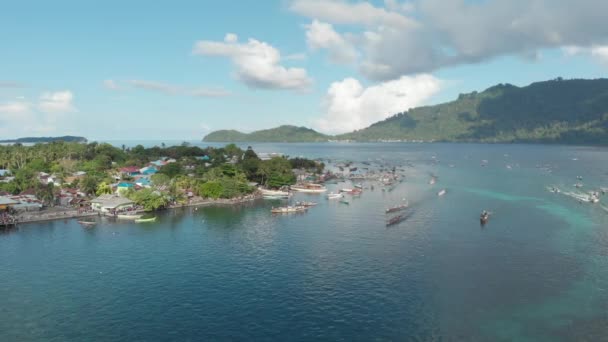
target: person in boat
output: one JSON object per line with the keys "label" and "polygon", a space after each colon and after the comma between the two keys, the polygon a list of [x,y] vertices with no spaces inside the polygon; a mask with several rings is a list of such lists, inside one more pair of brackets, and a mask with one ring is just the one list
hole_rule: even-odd
{"label": "person in boat", "polygon": [[480,219],[482,223],[488,222],[487,221],[489,218],[489,212],[488,212],[485,210],[483,210],[480,216]]}

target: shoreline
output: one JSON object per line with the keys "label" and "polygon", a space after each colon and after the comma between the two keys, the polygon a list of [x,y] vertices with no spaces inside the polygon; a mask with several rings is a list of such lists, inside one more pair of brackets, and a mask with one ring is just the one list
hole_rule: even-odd
{"label": "shoreline", "polygon": [[[43,210],[38,212],[29,212],[25,219],[23,215],[18,215],[17,217],[19,221],[16,225],[26,224],[59,220],[63,220],[102,216],[113,217],[108,215],[102,215],[100,212],[92,211],[79,214],[77,210],[57,210],[47,211]],[[169,210],[193,207],[203,207],[217,205],[237,205],[257,200],[262,198],[261,193],[257,192],[251,195],[236,199],[219,199],[215,200],[211,199],[207,199],[197,200],[190,203],[169,206],[163,210]]]}

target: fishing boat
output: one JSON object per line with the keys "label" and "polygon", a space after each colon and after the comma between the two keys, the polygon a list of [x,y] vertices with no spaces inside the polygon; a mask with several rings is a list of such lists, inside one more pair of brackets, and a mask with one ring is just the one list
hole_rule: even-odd
{"label": "fishing boat", "polygon": [[136,223],[148,223],[155,222],[156,220],[156,216],[148,218],[140,218],[135,220]]}
{"label": "fishing boat", "polygon": [[310,183],[306,183],[302,184],[299,184],[291,186],[291,190],[300,192],[309,193],[322,193],[327,191],[327,188],[322,185],[318,184]]}
{"label": "fishing boat", "polygon": [[343,195],[339,193],[335,193],[331,192],[332,193],[327,194],[327,198],[330,199],[339,199],[343,197]]}
{"label": "fishing boat", "polygon": [[310,207],[315,206],[318,204],[315,202],[302,201],[300,202],[296,202],[296,207],[300,206],[305,207]]}
{"label": "fishing boat", "polygon": [[446,190],[444,189],[440,190],[437,194],[437,196],[441,197],[442,196],[446,194]]}
{"label": "fishing boat", "polygon": [[96,221],[92,221],[80,220],[77,222],[87,228],[90,227],[92,227],[96,225]]}
{"label": "fishing boat", "polygon": [[488,221],[490,217],[490,213],[489,212],[484,210],[480,215],[480,223],[481,225],[485,225]]}
{"label": "fishing boat", "polygon": [[271,213],[277,214],[292,213],[302,212],[307,210],[307,207],[301,206],[286,206],[282,207],[275,207],[271,208]]}
{"label": "fishing boat", "polygon": [[408,218],[410,214],[403,213],[395,216],[387,220],[386,224],[387,228],[389,226],[395,225],[407,219]]}
{"label": "fishing boat", "polygon": [[409,205],[406,201],[406,203],[399,205],[391,207],[385,210],[385,213],[391,213],[400,211],[404,210],[408,208]]}
{"label": "fishing boat", "polygon": [[274,199],[289,198],[290,194],[288,191],[274,190],[260,188],[259,190],[264,198],[269,199]]}
{"label": "fishing boat", "polygon": [[118,214],[116,217],[116,218],[124,220],[136,220],[142,218],[143,215],[133,214]]}

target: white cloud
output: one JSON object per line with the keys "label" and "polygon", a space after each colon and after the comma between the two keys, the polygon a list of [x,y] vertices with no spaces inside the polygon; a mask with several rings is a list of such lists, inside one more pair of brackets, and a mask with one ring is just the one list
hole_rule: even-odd
{"label": "white cloud", "polygon": [[38,107],[40,111],[51,113],[64,113],[74,111],[75,109],[72,103],[73,99],[73,95],[71,91],[65,90],[66,91],[50,92],[46,92],[41,95],[40,100]]}
{"label": "white cloud", "polygon": [[236,35],[228,34],[223,42],[207,41],[200,41],[196,42],[193,49],[193,53],[197,55],[229,57],[236,67],[236,75],[238,79],[247,85],[254,88],[277,89],[304,90],[308,89],[313,81],[308,76],[306,70],[301,68],[288,68],[281,65],[281,56],[279,50],[268,44],[254,39],[249,39],[247,43],[239,43]]}
{"label": "white cloud", "polygon": [[357,52],[350,42],[347,41],[343,36],[336,32],[331,24],[321,22],[314,19],[310,25],[305,25],[307,42],[308,46],[313,50],[320,49],[328,49],[330,60],[335,63],[351,63],[355,61],[357,57]]}
{"label": "white cloud", "polygon": [[574,6],[571,0],[491,0],[481,1],[445,0],[421,0],[415,3],[386,0],[385,7],[375,6],[367,2],[351,2],[336,0],[293,0],[290,9],[304,16],[336,25],[350,25],[336,28],[337,33],[343,36],[348,33],[358,38],[356,46],[361,56],[359,70],[368,78],[376,80],[390,80],[406,74],[426,73],[441,68],[455,65],[479,63],[499,56],[508,55],[525,57],[538,56],[538,50],[572,45],[593,49],[589,52],[599,59],[607,54],[593,46],[608,46],[608,27],[605,23],[604,13],[608,13],[608,1],[578,0]]}
{"label": "white cloud", "polygon": [[562,50],[566,56],[587,55],[592,57],[602,63],[608,64],[608,45],[594,45],[590,47],[570,46],[566,46],[562,48]]}
{"label": "white cloud", "polygon": [[224,41],[227,43],[236,43],[238,40],[238,36],[236,34],[232,33],[227,33],[225,36]]}
{"label": "white cloud", "polygon": [[12,101],[14,102],[9,102],[2,104],[0,102],[0,113],[9,114],[19,114],[27,112],[30,110],[30,104],[26,102],[20,101]]}
{"label": "white cloud", "polygon": [[45,92],[41,94],[38,101],[26,101],[24,97],[17,101],[13,101],[4,103],[0,103],[0,134],[4,136],[15,136],[19,134],[45,134],[55,132],[58,126],[64,128],[69,125],[70,121],[66,115],[77,110],[73,104],[74,97],[72,92],[68,90],[54,92]]}
{"label": "white cloud", "polygon": [[347,78],[341,81],[332,83],[328,90],[324,104],[326,115],[315,122],[315,127],[321,131],[328,133],[343,133],[366,127],[373,123],[384,119],[392,115],[421,105],[440,90],[442,82],[431,75],[423,74],[410,77],[404,76],[396,80],[382,83],[365,88],[359,81],[353,78]]}
{"label": "white cloud", "polygon": [[377,25],[389,25],[397,27],[408,27],[415,24],[415,22],[399,13],[382,8],[374,6],[367,2],[350,3],[345,1],[337,0],[294,0],[291,5],[291,10],[304,16],[338,24],[360,24],[368,26]]}

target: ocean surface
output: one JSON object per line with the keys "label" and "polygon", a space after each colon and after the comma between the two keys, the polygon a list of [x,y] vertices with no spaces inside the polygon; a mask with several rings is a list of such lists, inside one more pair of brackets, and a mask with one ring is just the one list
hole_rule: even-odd
{"label": "ocean surface", "polygon": [[[391,191],[383,191],[377,184],[346,205],[315,195],[298,195],[294,198],[320,202],[305,214],[272,216],[269,209],[282,202],[261,201],[233,207],[189,208],[159,213],[157,223],[139,224],[102,219],[94,228],[86,229],[73,220],[28,224],[0,233],[0,341],[214,341],[247,340],[303,341],[318,340],[359,341],[606,341],[608,337],[608,213],[600,205],[608,205],[608,194],[597,204],[582,203],[564,194],[582,181],[580,193],[608,185],[608,148],[525,145],[429,144],[335,144],[251,144],[256,151],[324,159],[327,164],[350,160],[360,168],[373,165],[394,166],[406,179]],[[408,220],[387,228],[385,208],[405,201],[411,204]],[[493,212],[489,223],[481,228],[478,214],[485,209]],[[328,184],[330,190],[351,187],[352,183]],[[546,186],[560,187],[562,194],[548,192]],[[435,185],[428,184],[432,174],[438,177]],[[445,196],[436,196],[440,189],[446,189]]]}

